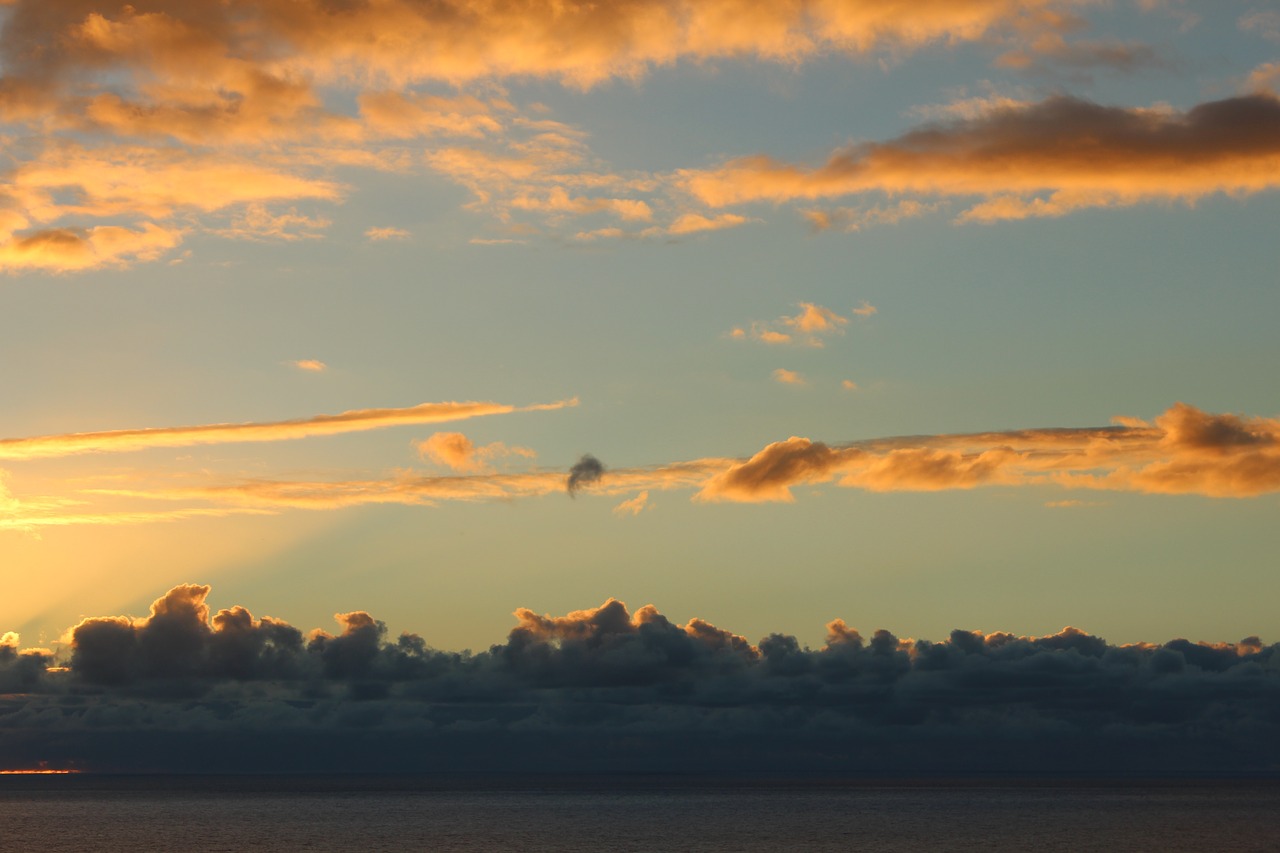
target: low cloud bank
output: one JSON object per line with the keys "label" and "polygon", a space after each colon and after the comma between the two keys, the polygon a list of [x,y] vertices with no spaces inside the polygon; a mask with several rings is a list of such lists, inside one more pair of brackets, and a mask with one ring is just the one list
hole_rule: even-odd
{"label": "low cloud bank", "polygon": [[0,646],[0,767],[42,761],[91,770],[489,770],[886,773],[891,772],[1237,772],[1274,770],[1280,750],[1280,647],[1249,637],[1235,644],[1175,641],[1119,646],[1074,628],[1038,638],[957,630],[941,641],[903,640],[882,629],[866,635],[836,619],[820,649],[805,648],[790,635],[772,634],[755,643],[697,618],[677,625],[650,605],[632,612],[619,600],[556,617],[521,609],[506,640],[478,653],[437,651],[415,633],[389,639],[385,625],[363,611],[336,614],[339,632],[306,632],[238,606],[210,613],[207,586],[181,585],[156,601],[148,618],[92,617],[74,628],[66,652],[22,651],[12,634]]}

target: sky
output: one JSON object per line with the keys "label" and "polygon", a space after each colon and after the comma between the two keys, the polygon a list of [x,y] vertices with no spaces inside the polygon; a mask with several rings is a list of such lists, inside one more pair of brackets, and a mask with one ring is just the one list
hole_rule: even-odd
{"label": "sky", "polygon": [[914,641],[946,642],[954,630],[1047,639],[1070,627],[1113,646],[1277,638],[1274,521],[1280,484],[1279,358],[1280,9],[1262,0],[927,0],[530,2],[424,3],[417,0],[6,0],[0,3],[0,355],[0,572],[3,645],[63,666],[79,652],[74,627],[97,617],[126,617],[140,631],[168,590],[208,584],[207,614],[238,605],[304,631],[343,632],[356,612],[441,650],[487,650],[534,613],[558,618],[618,600],[636,614],[650,603],[694,637],[700,619],[752,645],[774,633],[823,649],[833,621]]}

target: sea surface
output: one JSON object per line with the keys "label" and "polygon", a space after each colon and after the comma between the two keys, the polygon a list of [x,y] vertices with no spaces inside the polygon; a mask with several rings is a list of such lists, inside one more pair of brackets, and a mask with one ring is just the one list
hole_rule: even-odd
{"label": "sea surface", "polygon": [[715,779],[699,777],[636,777],[80,776],[0,777],[0,851],[442,851],[804,851],[1146,851],[1210,853],[1280,850],[1280,784],[1275,780],[855,780]]}

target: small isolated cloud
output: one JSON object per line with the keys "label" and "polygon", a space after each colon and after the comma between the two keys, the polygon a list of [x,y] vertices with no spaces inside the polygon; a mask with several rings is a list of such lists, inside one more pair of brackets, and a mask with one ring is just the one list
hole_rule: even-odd
{"label": "small isolated cloud", "polygon": [[649,491],[644,491],[632,498],[623,501],[613,508],[613,514],[618,517],[637,516],[651,505],[648,503],[649,495]]}
{"label": "small isolated cloud", "polygon": [[[782,316],[773,321],[753,321],[748,328],[738,327],[730,331],[729,336],[735,339],[753,339],[767,344],[782,345],[793,344],[816,348],[824,346],[824,337],[841,334],[850,320],[825,307],[809,302],[799,302],[799,313],[793,316]],[[853,313],[860,316],[868,316],[875,313],[875,308],[863,301],[862,307],[855,309]]]}
{"label": "small isolated cloud", "polygon": [[778,368],[771,373],[773,377],[778,383],[803,386],[808,384],[806,379],[798,372],[782,368]]}
{"label": "small isolated cloud", "polygon": [[315,359],[302,359],[289,362],[292,366],[300,370],[310,372],[323,372],[328,369],[328,365],[322,361]]}
{"label": "small isolated cloud", "polygon": [[868,317],[877,314],[879,310],[868,302],[864,300],[858,308],[853,309],[852,313],[857,316],[864,317]]}
{"label": "small isolated cloud", "polygon": [[490,460],[513,455],[534,459],[536,452],[524,447],[509,447],[500,441],[477,447],[461,432],[438,432],[416,445],[421,457],[461,473],[486,473],[492,470]]}
{"label": "small isolated cloud", "polygon": [[846,379],[841,382],[842,389],[846,391],[857,391],[859,387],[853,380]]}
{"label": "small isolated cloud", "polygon": [[387,226],[389,227],[371,227],[365,231],[364,236],[370,241],[374,242],[406,239],[411,236],[410,232],[400,228]]}
{"label": "small isolated cloud", "polygon": [[571,468],[566,483],[567,492],[571,497],[575,495],[577,491],[586,486],[597,482],[601,479],[605,471],[604,465],[596,458],[590,454],[585,454]]}

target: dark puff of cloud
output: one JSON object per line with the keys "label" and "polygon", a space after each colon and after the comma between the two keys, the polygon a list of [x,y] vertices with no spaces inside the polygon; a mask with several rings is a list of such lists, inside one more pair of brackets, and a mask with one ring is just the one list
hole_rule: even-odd
{"label": "dark puff of cloud", "polygon": [[1280,762],[1280,650],[1253,636],[1232,644],[1176,641],[1119,646],[1075,627],[1041,637],[959,630],[939,641],[901,639],[883,628],[865,635],[838,619],[828,624],[826,644],[812,650],[784,632],[755,642],[696,618],[680,626],[649,605],[632,612],[619,600],[556,617],[521,608],[506,640],[478,653],[436,651],[414,633],[390,639],[385,626],[363,610],[338,613],[339,633],[303,632],[277,620],[256,619],[242,606],[209,613],[207,585],[182,585],[156,600],[147,619],[90,618],[74,629],[69,671],[46,671],[49,655],[18,652],[15,639],[0,645],[0,766],[31,757],[100,769],[430,770],[441,769],[760,771],[1065,772],[1247,771]]}
{"label": "dark puff of cloud", "polygon": [[577,463],[572,466],[566,482],[566,490],[571,497],[575,495],[577,491],[586,486],[597,482],[602,478],[605,472],[605,466],[591,454],[584,454]]}

